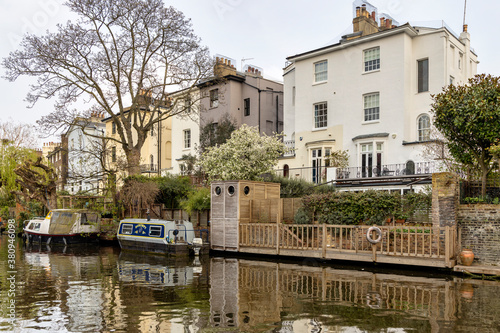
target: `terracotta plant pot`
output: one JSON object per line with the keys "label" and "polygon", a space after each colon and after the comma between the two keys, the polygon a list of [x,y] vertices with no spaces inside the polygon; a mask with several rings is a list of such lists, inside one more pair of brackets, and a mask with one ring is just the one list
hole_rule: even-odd
{"label": "terracotta plant pot", "polygon": [[465,249],[463,250],[462,250],[460,254],[460,258],[462,265],[469,266],[471,265],[474,259],[474,253],[471,251],[473,250]]}

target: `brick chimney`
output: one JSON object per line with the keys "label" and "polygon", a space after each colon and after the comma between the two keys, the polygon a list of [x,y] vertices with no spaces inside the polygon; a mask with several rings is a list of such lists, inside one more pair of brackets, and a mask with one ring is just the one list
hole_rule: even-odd
{"label": "brick chimney", "polygon": [[237,72],[235,66],[231,63],[231,59],[226,58],[222,56],[216,56],[216,62],[214,66],[214,72],[215,76],[219,77],[223,77],[229,75],[236,75]]}
{"label": "brick chimney", "polygon": [[369,12],[366,8],[366,4],[362,4],[362,7],[356,7],[356,16],[353,20],[353,33],[361,32],[361,36],[363,36],[375,33],[379,31],[378,25],[376,21],[376,15],[375,11]]}

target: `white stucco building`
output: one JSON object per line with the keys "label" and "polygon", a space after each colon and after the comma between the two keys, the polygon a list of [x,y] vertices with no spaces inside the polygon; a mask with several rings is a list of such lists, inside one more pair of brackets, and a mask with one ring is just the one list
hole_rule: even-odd
{"label": "white stucco building", "polygon": [[[422,153],[423,143],[429,140],[430,125],[432,121],[431,108],[431,94],[439,93],[445,85],[463,83],[476,74],[478,59],[470,47],[470,36],[465,25],[463,32],[457,36],[444,24],[438,27],[422,27],[405,24],[400,25],[387,15],[378,13],[376,8],[365,1],[357,1],[352,34],[344,36],[338,43],[288,57],[288,63],[284,71],[284,123],[285,139],[295,146],[295,155],[281,159],[279,166],[287,176],[305,178],[316,183],[337,179],[340,187],[387,186],[389,177],[392,188],[404,188],[412,179],[403,179],[411,175],[432,173],[432,164]],[[348,150],[350,168],[341,170],[327,168],[326,156],[337,150]]]}
{"label": "white stucco building", "polygon": [[77,120],[77,125],[71,126],[66,133],[68,157],[68,173],[66,189],[72,194],[83,193],[91,195],[98,195],[103,188],[103,177],[100,152],[102,151],[102,142],[105,131],[105,125],[102,121],[103,117],[101,114],[93,113],[89,119],[81,119]]}

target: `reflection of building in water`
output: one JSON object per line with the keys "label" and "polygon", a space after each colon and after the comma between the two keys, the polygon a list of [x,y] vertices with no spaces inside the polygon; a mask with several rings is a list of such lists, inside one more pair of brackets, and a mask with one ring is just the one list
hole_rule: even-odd
{"label": "reflection of building in water", "polygon": [[[54,252],[30,252],[30,248],[24,253],[26,262],[35,269],[42,268],[46,273],[46,279],[50,281],[56,292],[59,302],[55,302],[48,308],[44,306],[33,307],[40,317],[52,316],[50,331],[67,330],[72,332],[91,331],[100,331],[104,329],[103,324],[104,320],[103,315],[105,293],[100,282],[96,280],[94,284],[88,281],[87,276],[98,276],[100,265],[99,255],[89,255],[83,256],[64,253],[58,253],[59,248]],[[71,282],[67,281],[67,277],[71,277]]]}
{"label": "reflection of building in water", "polygon": [[[454,282],[441,279],[380,274],[363,271],[341,270],[323,267],[315,267],[276,263],[260,262],[232,259],[212,258],[210,277],[211,281],[210,287],[211,321],[212,326],[228,328],[234,327],[240,330],[251,330],[260,324],[275,322],[281,325],[276,331],[281,332],[318,332],[325,329],[334,332],[344,332],[335,325],[336,320],[343,316],[339,313],[333,313],[330,307],[322,308],[323,304],[335,304],[348,310],[353,307],[377,310],[387,314],[387,310],[407,313],[409,318],[418,318],[434,329],[445,323],[455,320],[457,311],[455,303],[456,295]],[[282,318],[282,313],[314,313],[314,317],[296,319]]]}

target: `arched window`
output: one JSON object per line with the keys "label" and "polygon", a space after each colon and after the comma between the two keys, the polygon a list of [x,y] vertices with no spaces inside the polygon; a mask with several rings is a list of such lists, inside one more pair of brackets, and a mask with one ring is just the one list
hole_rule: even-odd
{"label": "arched window", "polygon": [[424,114],[425,115],[421,115],[418,119],[418,141],[426,141],[430,140],[430,119],[428,115]]}
{"label": "arched window", "polygon": [[410,160],[406,162],[406,166],[405,173],[407,175],[411,175],[415,174],[415,165],[414,161]]}
{"label": "arched window", "polygon": [[288,178],[289,176],[289,168],[288,164],[285,164],[283,168],[283,176],[284,178]]}

